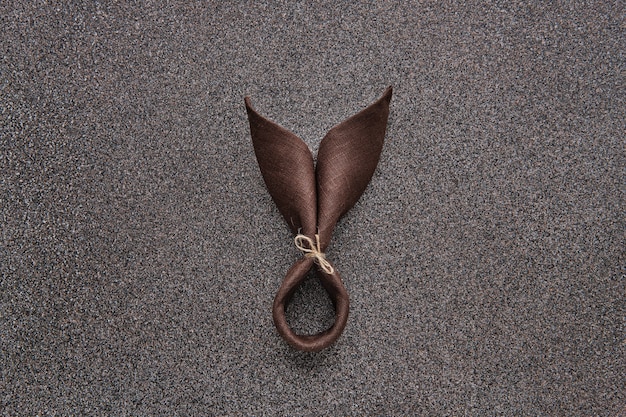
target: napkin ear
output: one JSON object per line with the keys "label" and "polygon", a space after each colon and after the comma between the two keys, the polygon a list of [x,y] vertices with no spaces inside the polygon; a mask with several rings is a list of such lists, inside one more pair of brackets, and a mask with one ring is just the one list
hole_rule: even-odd
{"label": "napkin ear", "polygon": [[311,236],[316,233],[316,192],[314,166],[312,155],[307,145],[298,137],[288,130],[258,114],[251,105],[250,98],[246,97],[245,102],[248,115],[253,146],[262,175],[269,192],[292,232],[297,233],[301,228],[301,233]]}
{"label": "napkin ear", "polygon": [[328,245],[336,222],[357,202],[367,186],[376,168],[382,149],[389,112],[389,106],[392,95],[392,87],[388,87],[381,98],[360,112],[332,128],[323,139],[319,147],[316,173],[317,177],[317,188],[318,210],[317,220],[322,250]]}

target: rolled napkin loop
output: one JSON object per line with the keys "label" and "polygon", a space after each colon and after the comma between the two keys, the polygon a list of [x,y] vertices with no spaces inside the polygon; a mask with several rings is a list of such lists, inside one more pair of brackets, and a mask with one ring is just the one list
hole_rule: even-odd
{"label": "rolled napkin loop", "polygon": [[[297,234],[294,239],[295,246],[303,253],[305,257],[315,258],[316,263],[318,264],[323,271],[330,275],[334,274],[334,267],[326,260],[325,255],[320,248],[320,241],[319,234],[315,234],[316,241],[315,242],[307,236],[302,234]],[[302,243],[305,242],[306,246]]]}

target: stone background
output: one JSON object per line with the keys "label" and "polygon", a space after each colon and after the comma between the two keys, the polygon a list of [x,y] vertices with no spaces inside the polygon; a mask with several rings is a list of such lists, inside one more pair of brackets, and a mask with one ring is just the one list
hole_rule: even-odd
{"label": "stone background", "polygon": [[[497,415],[616,416],[626,413],[625,260],[625,23],[623,2],[361,1],[331,1],[5,2],[0,3],[0,190],[2,238],[0,244],[0,414],[4,416],[141,416]],[[250,94],[257,110],[301,136],[315,153],[326,130],[374,101],[391,84],[394,90],[386,142],[378,169],[363,197],[337,227],[328,255],[342,274],[351,297],[351,314],[345,333],[333,347],[316,355],[292,351],[277,334],[271,320],[271,301],[286,271],[299,256],[288,230],[265,189],[251,146],[243,97]],[[319,284],[313,279],[298,292],[288,315],[295,329],[317,332],[332,323],[332,305]]]}

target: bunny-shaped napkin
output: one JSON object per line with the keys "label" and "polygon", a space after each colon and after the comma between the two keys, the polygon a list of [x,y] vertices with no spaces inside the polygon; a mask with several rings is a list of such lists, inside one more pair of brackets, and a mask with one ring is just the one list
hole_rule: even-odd
{"label": "bunny-shaped napkin", "polygon": [[[309,147],[293,133],[260,115],[251,106],[249,96],[245,99],[254,149],[261,172],[268,190],[295,237],[294,243],[305,255],[290,268],[277,293],[273,305],[273,317],[276,328],[284,339],[297,350],[316,352],[329,346],[338,339],[346,325],[349,309],[349,298],[340,276],[324,255],[336,223],[360,198],[375,171],[383,145],[393,88],[388,87],[381,98],[363,110],[332,128],[320,143],[316,168]],[[315,263],[317,275],[335,305],[335,323],[328,329],[316,335],[296,335],[288,325],[285,315],[286,305]]]}

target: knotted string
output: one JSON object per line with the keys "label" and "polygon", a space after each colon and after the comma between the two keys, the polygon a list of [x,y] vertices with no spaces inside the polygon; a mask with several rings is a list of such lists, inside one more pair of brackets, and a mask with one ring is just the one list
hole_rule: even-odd
{"label": "knotted string", "polygon": [[[331,275],[334,273],[334,269],[332,265],[326,260],[325,255],[321,250],[320,245],[320,239],[318,234],[315,234],[316,241],[303,234],[297,234],[294,239],[295,246],[302,252],[303,252],[305,257],[315,258],[315,260],[324,272]],[[307,242],[305,247],[304,242]]]}

